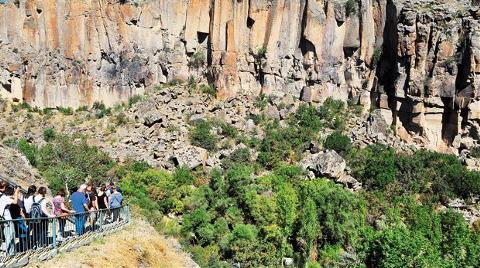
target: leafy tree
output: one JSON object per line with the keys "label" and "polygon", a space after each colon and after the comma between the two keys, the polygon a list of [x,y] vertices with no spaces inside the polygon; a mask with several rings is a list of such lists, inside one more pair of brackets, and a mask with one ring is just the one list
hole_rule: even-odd
{"label": "leafy tree", "polygon": [[315,254],[317,247],[317,241],[321,238],[320,225],[318,219],[318,214],[316,205],[315,201],[310,198],[306,198],[300,220],[300,227],[297,240],[300,246],[303,250],[304,258],[308,260],[312,258]]}
{"label": "leafy tree", "polygon": [[395,151],[391,148],[381,145],[376,144],[367,146],[364,150],[358,150],[349,155],[349,163],[353,170],[354,177],[358,179],[369,189],[383,189],[390,183],[394,181],[397,173],[396,164],[396,158]]}
{"label": "leafy tree", "polygon": [[106,153],[99,151],[96,147],[88,146],[85,140],[73,141],[67,136],[57,136],[53,142],[47,144],[39,149],[37,160],[37,166],[54,191],[60,188],[71,189],[76,187],[88,178],[98,185],[107,181],[108,177],[108,171],[114,167],[115,163]]}
{"label": "leafy tree", "polygon": [[278,220],[280,225],[283,229],[283,233],[286,237],[290,236],[293,230],[294,224],[297,217],[297,211],[299,203],[297,192],[290,183],[282,183],[279,187],[276,197],[276,201],[278,209],[278,214],[279,218]]}
{"label": "leafy tree", "polygon": [[340,154],[341,155],[345,155],[349,152],[352,147],[351,141],[349,137],[338,132],[333,133],[327,137],[324,143],[324,147],[327,149],[333,150]]}

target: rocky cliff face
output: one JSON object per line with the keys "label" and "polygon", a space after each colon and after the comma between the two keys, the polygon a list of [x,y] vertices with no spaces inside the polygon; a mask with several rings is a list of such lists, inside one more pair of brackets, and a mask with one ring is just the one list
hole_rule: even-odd
{"label": "rocky cliff face", "polygon": [[36,106],[67,106],[76,107],[102,101],[108,104],[126,100],[133,95],[140,94],[157,84],[174,80],[204,77],[215,85],[220,98],[228,98],[241,94],[293,95],[309,102],[320,102],[330,96],[345,100],[350,99],[367,107],[377,106],[383,109],[383,114],[406,141],[416,139],[433,148],[444,149],[453,144],[459,147],[470,147],[478,138],[480,103],[476,101],[480,69],[480,12],[468,2],[454,1],[330,0],[129,0],[10,0],[0,7],[0,94],[9,98],[26,101]]}

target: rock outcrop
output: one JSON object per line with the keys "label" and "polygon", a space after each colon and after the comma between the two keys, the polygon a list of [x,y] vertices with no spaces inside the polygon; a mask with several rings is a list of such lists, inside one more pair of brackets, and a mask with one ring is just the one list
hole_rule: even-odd
{"label": "rock outcrop", "polygon": [[22,154],[18,152],[13,149],[0,145],[0,179],[7,180],[15,185],[19,185],[24,189],[28,189],[29,186],[33,184],[37,185],[37,187],[46,185],[45,181],[41,178],[37,171],[32,167],[26,158]]}
{"label": "rock outcrop", "polygon": [[347,170],[347,164],[343,157],[336,152],[332,150],[327,150],[327,151],[309,155],[302,160],[300,164],[305,171],[310,172],[309,176],[313,178],[314,177],[325,177],[333,179],[336,182],[342,184],[346,187],[355,191],[362,188],[362,184],[354,178],[348,174]]}
{"label": "rock outcrop", "polygon": [[[77,107],[98,101],[111,105],[147,91],[158,84],[191,78],[204,79],[215,85],[218,97],[227,99],[242,94],[256,95],[261,92],[277,96],[290,95],[311,102],[321,102],[328,97],[351,101],[365,106],[381,108],[387,123],[405,138],[420,141],[430,148],[447,151],[456,137],[474,136],[480,129],[480,98],[478,91],[480,84],[480,10],[469,1],[398,0],[326,0],[322,1],[292,0],[114,0],[88,1],[66,0],[6,0],[0,7],[0,95],[41,107]],[[150,114],[146,122],[149,126],[161,120],[158,114]]]}

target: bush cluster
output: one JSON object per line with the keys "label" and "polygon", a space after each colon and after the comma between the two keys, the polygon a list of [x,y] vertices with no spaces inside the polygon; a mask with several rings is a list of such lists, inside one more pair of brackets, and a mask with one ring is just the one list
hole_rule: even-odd
{"label": "bush cluster", "polygon": [[461,197],[466,198],[480,193],[480,172],[468,170],[456,156],[438,153],[425,150],[419,150],[412,154],[404,154],[396,153],[394,149],[381,145],[370,145],[363,149],[357,149],[352,151],[347,158],[350,165],[356,178],[361,180],[368,189],[373,190],[393,190],[397,193],[421,193],[440,201],[444,201],[448,198],[453,197]]}
{"label": "bush cluster", "polygon": [[190,140],[192,145],[200,147],[208,150],[213,151],[217,150],[217,144],[219,141],[219,137],[212,133],[212,123],[208,121],[202,120],[196,124],[190,132]]}
{"label": "bush cluster", "polygon": [[[303,180],[300,168],[288,166],[282,166],[263,176],[254,176],[255,168],[249,164],[248,153],[242,149],[231,155],[230,163],[223,171],[213,170],[208,174],[195,174],[184,169],[171,173],[155,170],[129,173],[122,181],[121,187],[132,203],[138,204],[149,218],[158,228],[178,237],[200,266],[207,267],[226,267],[237,263],[244,267],[280,267],[283,257],[293,257],[297,267],[452,267],[475,267],[479,265],[480,250],[477,245],[480,240],[480,234],[469,229],[461,215],[450,211],[438,212],[431,203],[418,204],[415,195],[401,195],[389,202],[385,202],[382,193],[369,192],[354,194],[326,179]],[[182,216],[174,223],[165,224],[162,214]]]}

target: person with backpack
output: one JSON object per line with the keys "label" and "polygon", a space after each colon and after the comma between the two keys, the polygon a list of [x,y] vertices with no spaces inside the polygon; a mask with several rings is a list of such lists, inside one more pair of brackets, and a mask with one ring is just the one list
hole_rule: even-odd
{"label": "person with backpack", "polygon": [[113,191],[109,198],[109,207],[112,211],[113,215],[113,222],[117,221],[119,218],[119,211],[123,201],[123,197],[121,193],[117,191],[116,186],[114,186],[113,185],[112,190]]}
{"label": "person with backpack", "polygon": [[5,249],[6,253],[10,256],[15,254],[15,227],[12,221],[12,216],[10,211],[10,207],[15,204],[18,204],[18,199],[20,192],[19,188],[14,189],[14,188],[3,181],[4,182],[0,182],[0,190],[2,190],[0,200],[0,217],[3,222],[3,231],[5,243]]}
{"label": "person with backpack", "polygon": [[49,219],[46,217],[54,217],[53,213],[51,213],[47,207],[47,203],[46,196],[47,191],[46,187],[41,186],[38,190],[38,193],[33,199],[31,210],[31,218],[34,223],[34,238],[37,246],[44,246],[48,244],[48,229]]}
{"label": "person with backpack", "polygon": [[77,235],[82,235],[85,231],[86,214],[84,213],[89,210],[88,203],[88,199],[86,198],[85,193],[87,186],[83,183],[78,189],[78,190],[71,195],[70,199],[72,206],[73,210],[76,212],[75,217],[75,230]]}

